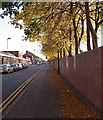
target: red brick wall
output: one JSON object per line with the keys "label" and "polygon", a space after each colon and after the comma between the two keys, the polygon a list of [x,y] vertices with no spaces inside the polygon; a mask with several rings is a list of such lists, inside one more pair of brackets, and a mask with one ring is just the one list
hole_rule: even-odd
{"label": "red brick wall", "polygon": [[[101,58],[103,55],[103,47],[92,50],[88,52],[85,52],[75,56],[76,57],[69,57],[71,58],[66,57],[61,59],[60,62],[60,73],[80,91],[88,100],[94,104],[96,108],[97,108],[101,111],[103,111],[103,86],[102,88],[103,79],[101,75],[102,75],[103,71],[102,58]],[[54,64],[54,66],[57,70],[58,66],[57,63],[58,63],[56,59],[54,62],[51,63]]]}

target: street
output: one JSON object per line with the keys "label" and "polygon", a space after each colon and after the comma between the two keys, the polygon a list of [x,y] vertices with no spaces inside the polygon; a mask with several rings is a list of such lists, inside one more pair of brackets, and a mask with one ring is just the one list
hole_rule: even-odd
{"label": "street", "polygon": [[57,0],[52,0],[45,2],[37,0],[33,2],[22,2],[24,1],[16,2],[18,1],[4,2],[0,1],[0,22],[1,24],[0,29],[2,34],[0,36],[0,86],[1,90],[0,95],[0,120],[12,119],[41,118],[61,118],[65,119],[74,118],[98,118],[96,119],[103,118],[103,80],[102,76],[103,72],[102,60],[103,52],[103,1],[80,1],[80,2],[61,0],[57,2]]}
{"label": "street", "polygon": [[54,69],[49,65],[45,66],[46,65],[39,65],[35,67],[38,69],[43,68],[32,81],[25,91],[24,92],[24,93],[18,96],[16,100],[13,101],[7,109],[3,112],[3,116],[4,120],[6,119],[4,118],[16,118],[20,119],[22,118],[26,119],[27,118],[34,118],[32,119],[39,118],[87,118],[85,117],[92,118],[99,117],[99,115],[89,106],[84,104],[83,101],[81,101],[69,86],[63,82],[64,79],[60,76],[58,75],[56,70]]}
{"label": "street", "polygon": [[2,101],[4,101],[9,95],[10,97],[11,92],[12,94],[14,90],[15,91],[20,85],[34,74],[40,69],[46,65],[44,64],[42,65],[32,65],[30,66],[26,69],[25,69],[15,72],[8,74],[2,74]]}
{"label": "street", "polygon": [[[34,70],[35,68],[36,70],[34,71],[40,70],[38,69],[43,68],[39,74],[34,78],[29,87],[27,87],[27,89],[24,94],[17,103],[15,101],[14,103],[14,107],[12,108],[11,109],[9,114],[8,113],[5,114],[8,114],[7,117],[8,118],[59,118],[60,116],[60,108],[61,106],[59,96],[58,90],[55,87],[52,82],[52,78],[50,78],[49,68],[44,64],[44,65],[38,65],[33,67],[32,65],[30,69]],[[11,107],[12,107],[13,104],[11,104]],[[19,105],[17,104],[18,102],[19,104]],[[5,113],[5,112],[3,113],[4,115]]]}

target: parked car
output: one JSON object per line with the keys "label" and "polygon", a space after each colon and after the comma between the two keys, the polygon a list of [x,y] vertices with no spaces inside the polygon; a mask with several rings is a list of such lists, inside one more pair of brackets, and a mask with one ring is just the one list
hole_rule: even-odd
{"label": "parked car", "polygon": [[28,68],[28,63],[25,63],[25,67]]}
{"label": "parked car", "polygon": [[20,64],[22,65],[22,69],[26,68],[25,67],[25,65],[24,64]]}
{"label": "parked car", "polygon": [[19,70],[22,70],[23,68],[22,64],[20,63],[16,64],[19,66]]}
{"label": "parked car", "polygon": [[27,63],[23,63],[23,65],[22,63],[23,69],[28,68],[28,64]]}
{"label": "parked car", "polygon": [[27,63],[30,65],[32,65],[32,62],[30,61]]}
{"label": "parked car", "polygon": [[0,72],[3,73],[8,73],[13,72],[13,66],[12,68],[10,64],[0,64]]}
{"label": "parked car", "polygon": [[18,71],[19,70],[19,66],[16,64],[11,64],[11,66],[12,66],[14,71]]}

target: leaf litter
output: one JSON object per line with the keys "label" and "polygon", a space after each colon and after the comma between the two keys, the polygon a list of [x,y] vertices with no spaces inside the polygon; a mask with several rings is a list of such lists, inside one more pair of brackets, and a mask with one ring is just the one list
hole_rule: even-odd
{"label": "leaf litter", "polygon": [[76,93],[70,88],[68,87],[70,86],[65,85],[63,81],[60,76],[59,76],[55,70],[52,70],[52,76],[51,74],[52,80],[52,81],[55,86],[58,90],[60,95],[60,100],[62,105],[60,113],[60,116],[63,118],[100,118],[100,116],[96,111],[95,112],[93,108],[88,106],[81,100],[79,99],[81,98],[77,97]]}

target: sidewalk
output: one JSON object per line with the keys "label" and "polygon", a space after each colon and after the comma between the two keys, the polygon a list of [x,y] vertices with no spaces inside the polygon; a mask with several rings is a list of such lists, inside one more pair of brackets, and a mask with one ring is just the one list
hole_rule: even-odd
{"label": "sidewalk", "polygon": [[31,83],[28,87],[24,94],[22,96],[16,103],[8,113],[6,117],[7,118],[95,118],[100,116],[92,109],[87,107],[76,95],[68,86],[64,84],[63,79],[60,77],[55,69],[49,65],[49,66],[44,67],[44,68],[36,77]]}

